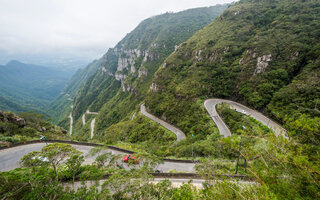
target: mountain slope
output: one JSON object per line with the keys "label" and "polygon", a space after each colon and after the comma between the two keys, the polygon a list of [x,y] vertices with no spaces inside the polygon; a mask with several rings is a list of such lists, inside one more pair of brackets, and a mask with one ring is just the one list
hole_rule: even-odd
{"label": "mountain slope", "polygon": [[[66,83],[70,75],[68,74],[45,67],[22,63],[17,61],[10,61],[6,66],[0,66],[0,89],[2,100],[1,109],[6,110],[10,110],[16,112],[30,110],[35,110],[39,111],[43,113],[44,108],[58,95]],[[11,103],[4,103],[9,102]]]}
{"label": "mountain slope", "polygon": [[[150,86],[153,75],[166,57],[171,54],[180,43],[186,40],[203,27],[208,24],[222,12],[228,5],[219,5],[213,7],[193,9],[177,13],[168,13],[150,18],[145,20],[141,23],[112,49],[108,50],[98,70],[95,75],[89,78],[84,86],[80,90],[75,99],[73,114],[77,122],[75,127],[79,130],[83,128],[79,118],[87,109],[100,113],[97,117],[97,129],[100,133],[107,127],[118,122],[136,109],[144,98]],[[87,129],[89,127],[84,127],[83,130]]]}
{"label": "mountain slope", "polygon": [[72,110],[72,108],[73,100],[76,95],[78,91],[83,85],[89,77],[90,77],[96,72],[102,61],[102,59],[99,59],[94,61],[87,66],[87,67],[83,69],[79,69],[72,77],[62,91],[58,97],[54,99],[48,108],[47,111],[49,113],[53,120],[53,122],[57,124],[62,123],[62,124],[66,123],[66,118]]}
{"label": "mountain slope", "polygon": [[[282,1],[271,1],[263,0],[259,1],[243,0],[228,8],[218,19],[197,33],[185,43],[181,44],[176,52],[166,59],[162,68],[158,70],[153,81],[151,90],[146,100],[146,104],[154,114],[163,118],[176,125],[188,134],[207,135],[211,133],[196,123],[206,118],[206,114],[201,111],[202,104],[198,102],[210,97],[215,97],[231,99],[244,103],[251,107],[264,112],[275,119],[283,123],[297,120],[301,114],[305,114],[307,120],[320,116],[319,112],[314,110],[317,100],[320,96],[319,62],[320,22],[320,5],[319,1],[286,0]],[[310,133],[319,129],[319,118],[315,118]],[[313,84],[301,84],[307,81]]]}

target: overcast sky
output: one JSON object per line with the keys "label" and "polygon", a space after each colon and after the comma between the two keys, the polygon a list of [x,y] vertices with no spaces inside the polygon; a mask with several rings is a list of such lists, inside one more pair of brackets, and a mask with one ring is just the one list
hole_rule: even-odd
{"label": "overcast sky", "polygon": [[96,58],[100,57],[107,49],[116,45],[124,36],[135,28],[143,19],[169,11],[176,12],[190,8],[208,6],[219,4],[232,2],[234,0],[0,0],[0,53],[13,56],[17,54],[22,55],[52,54],[53,55],[63,54],[81,57]]}

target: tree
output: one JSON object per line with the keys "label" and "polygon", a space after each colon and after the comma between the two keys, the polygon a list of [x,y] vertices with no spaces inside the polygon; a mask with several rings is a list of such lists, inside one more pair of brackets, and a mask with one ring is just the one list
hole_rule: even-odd
{"label": "tree", "polygon": [[68,171],[70,175],[72,175],[73,182],[75,181],[75,177],[77,173],[79,173],[81,169],[81,165],[84,161],[84,156],[80,154],[77,153],[77,154],[72,155],[66,162],[67,169],[67,173]]}
{"label": "tree", "polygon": [[[57,170],[60,164],[67,160],[67,165],[75,167],[79,167],[83,161],[83,156],[80,155],[83,153],[77,150],[69,144],[57,143],[52,143],[54,144],[49,144],[42,148],[43,149],[39,152],[40,151],[35,151],[28,154],[22,157],[20,164],[25,167],[49,165],[53,168],[56,179],[57,181],[58,179],[58,170]],[[75,173],[74,171],[71,173]]]}

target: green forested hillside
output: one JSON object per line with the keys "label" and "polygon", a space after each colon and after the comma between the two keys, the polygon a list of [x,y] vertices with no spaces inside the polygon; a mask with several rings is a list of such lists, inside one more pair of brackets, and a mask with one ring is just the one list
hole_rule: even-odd
{"label": "green forested hillside", "polygon": [[15,112],[34,110],[43,113],[46,107],[55,97],[59,95],[64,86],[67,82],[70,76],[68,73],[40,66],[33,65],[29,64],[25,64],[18,61],[11,61],[4,66],[0,66],[0,109],[7,111],[8,110]]}
{"label": "green forested hillside", "polygon": [[[87,124],[83,125],[81,116],[88,110],[98,113],[94,141],[107,144],[112,144],[135,151],[128,164],[124,164],[123,155],[113,155],[101,148],[95,148],[89,153],[98,155],[92,165],[84,165],[84,156],[69,144],[50,144],[38,152],[32,152],[22,158],[22,169],[0,173],[0,198],[7,199],[188,199],[320,199],[320,110],[320,0],[241,0],[229,7],[215,20],[207,26],[211,19],[227,6],[221,6],[189,10],[175,14],[169,13],[147,19],[100,59],[76,75],[50,110],[66,109],[60,113],[55,111],[57,117],[68,114],[71,103],[64,105],[65,101],[74,97],[72,114],[75,119],[73,140],[88,140],[90,128],[89,121],[97,115],[86,115]],[[191,180],[179,187],[172,177],[158,183],[147,172],[155,172],[163,157],[198,159],[193,169],[205,182],[196,187]],[[215,114],[208,114],[202,102],[209,98],[230,99],[262,112],[283,126],[288,132],[277,135],[267,126],[258,121],[243,110],[235,112],[234,107],[224,103],[217,105],[217,112],[232,132],[231,136],[222,137],[211,118],[216,118]],[[60,137],[62,130],[39,119],[32,113],[21,113],[27,122],[21,131],[9,121],[22,122],[10,113],[0,114],[0,133],[4,145],[10,140],[16,139],[15,132],[34,137],[48,129]],[[187,138],[177,142],[173,133],[139,113],[139,106],[144,101],[148,111],[183,130]],[[91,188],[82,187],[75,191],[65,185],[76,180],[85,181],[93,179]],[[181,162],[160,163],[166,167],[186,165]],[[205,28],[198,31],[200,21]],[[99,187],[100,178],[107,178]],[[66,120],[60,124],[68,125]],[[27,119],[31,119],[29,128]],[[50,159],[48,163],[44,158]]]}
{"label": "green forested hillside", "polygon": [[218,19],[197,33],[186,42],[180,45],[177,51],[167,58],[164,62],[164,66],[158,70],[152,83],[155,88],[147,95],[146,104],[155,115],[165,118],[182,129],[190,136],[191,133],[203,135],[211,134],[209,130],[196,122],[206,118],[206,113],[201,111],[201,105],[197,101],[213,97],[232,99],[244,103],[253,108],[262,111],[280,123],[284,123],[287,129],[294,132],[301,140],[319,144],[319,134],[313,134],[319,131],[320,121],[320,113],[318,109],[320,94],[319,52],[320,48],[320,1],[289,0],[271,1],[263,0],[259,1],[243,0],[228,8]]}
{"label": "green forested hillside", "polygon": [[31,140],[39,140],[42,134],[48,139],[63,139],[65,140],[69,138],[66,135],[67,131],[57,126],[53,125],[49,122],[45,120],[45,114],[38,114],[34,112],[22,112],[17,115],[10,112],[2,112],[0,109],[0,147],[5,146],[9,146],[14,143]]}
{"label": "green forested hillside", "polygon": [[[213,7],[193,9],[177,13],[168,13],[150,18],[145,20],[113,48],[109,50],[103,58],[98,70],[93,76],[89,78],[85,84],[79,91],[75,99],[73,112],[76,122],[75,126],[76,130],[81,130],[82,126],[81,120],[79,120],[80,116],[84,114],[86,110],[99,112],[97,119],[97,131],[103,133],[106,128],[118,122],[131,113],[137,108],[144,98],[150,86],[154,73],[159,67],[165,58],[173,52],[178,45],[186,40],[199,30],[215,19],[228,5],[219,5]],[[80,131],[79,134],[84,134]]]}
{"label": "green forested hillside", "polygon": [[102,61],[102,59],[98,60],[96,60],[89,64],[86,68],[82,69],[79,69],[71,78],[58,97],[56,98],[52,101],[47,109],[47,113],[49,113],[54,123],[59,124],[65,124],[67,119],[67,117],[72,110],[73,101],[80,87],[81,88],[82,87],[86,80],[96,72]]}

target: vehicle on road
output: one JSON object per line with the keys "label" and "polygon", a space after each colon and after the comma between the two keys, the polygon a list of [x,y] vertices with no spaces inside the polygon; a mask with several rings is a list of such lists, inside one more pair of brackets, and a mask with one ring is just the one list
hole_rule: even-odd
{"label": "vehicle on road", "polygon": [[135,164],[139,164],[140,163],[140,159],[135,157],[135,156],[130,155],[126,155],[125,157],[124,155],[123,162],[129,163],[127,162],[130,162]]}
{"label": "vehicle on road", "polygon": [[38,159],[43,162],[49,162],[49,159],[47,157],[39,156],[33,156],[35,157],[30,158],[34,160],[37,159]]}

